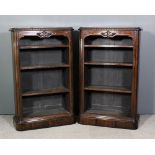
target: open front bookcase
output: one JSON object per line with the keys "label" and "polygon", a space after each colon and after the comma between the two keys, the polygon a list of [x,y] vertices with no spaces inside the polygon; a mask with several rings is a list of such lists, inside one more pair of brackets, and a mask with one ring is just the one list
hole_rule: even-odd
{"label": "open front bookcase", "polygon": [[70,124],[74,123],[73,110],[73,99],[72,76],[72,28],[11,28],[12,36],[12,45],[13,49],[15,81],[16,103],[16,114],[14,118],[14,123],[17,130],[24,130],[31,129],[54,126]]}
{"label": "open front bookcase", "polygon": [[79,122],[82,124],[95,125],[113,127],[135,129],[138,127],[137,100],[138,73],[138,64],[139,42],[139,34],[140,28],[80,28],[80,88],[80,118]]}

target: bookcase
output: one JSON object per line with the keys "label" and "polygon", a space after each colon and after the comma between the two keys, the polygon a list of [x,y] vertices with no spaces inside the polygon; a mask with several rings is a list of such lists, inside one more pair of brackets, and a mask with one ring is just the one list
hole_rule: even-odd
{"label": "bookcase", "polygon": [[11,28],[13,53],[14,69],[15,93],[16,113],[14,119],[14,123],[17,130],[24,130],[40,128],[54,126],[71,124],[74,123],[73,106],[73,91],[72,58],[72,28],[68,27],[64,28]]}
{"label": "bookcase", "polygon": [[139,48],[140,28],[103,28],[83,27],[79,29],[80,31],[80,59],[79,63],[80,77],[80,113],[79,122],[82,124],[103,126],[112,127],[132,129],[137,129],[138,125],[138,120],[139,116],[137,112],[137,104],[138,82],[138,68]]}

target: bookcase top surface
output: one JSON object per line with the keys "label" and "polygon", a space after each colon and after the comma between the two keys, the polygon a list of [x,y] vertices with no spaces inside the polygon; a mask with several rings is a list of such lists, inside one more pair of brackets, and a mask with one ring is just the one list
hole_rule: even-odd
{"label": "bookcase top surface", "polygon": [[42,28],[38,27],[30,27],[28,28],[12,28],[9,30],[13,32],[18,31],[38,31],[51,30],[73,30],[73,28],[71,27],[40,27]]}
{"label": "bookcase top surface", "polygon": [[143,29],[139,27],[80,27],[79,30],[86,30],[84,29],[89,30],[95,29],[94,30],[96,29],[97,30],[107,29],[118,30],[124,30],[131,31],[135,30],[139,31]]}

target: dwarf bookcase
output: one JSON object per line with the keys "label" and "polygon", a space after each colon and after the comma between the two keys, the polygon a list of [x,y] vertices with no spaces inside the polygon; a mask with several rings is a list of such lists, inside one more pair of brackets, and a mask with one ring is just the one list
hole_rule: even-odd
{"label": "dwarf bookcase", "polygon": [[79,29],[80,31],[80,60],[79,64],[80,76],[80,116],[79,121],[81,124],[96,125],[102,126],[135,129],[138,127],[137,101],[138,85],[138,71],[139,49],[139,40],[140,28],[98,28],[84,27]]}
{"label": "dwarf bookcase", "polygon": [[54,126],[70,124],[74,123],[73,106],[72,64],[72,28],[67,28],[11,28],[13,53],[14,69],[15,93],[16,113],[14,117],[14,123],[17,130],[24,130],[40,128]]}

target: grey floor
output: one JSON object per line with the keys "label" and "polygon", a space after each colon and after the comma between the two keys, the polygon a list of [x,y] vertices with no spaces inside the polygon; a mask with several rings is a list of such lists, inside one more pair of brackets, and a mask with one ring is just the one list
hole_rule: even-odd
{"label": "grey floor", "polygon": [[107,138],[114,139],[127,139],[125,138],[134,139],[132,138],[144,139],[148,138],[151,139],[155,139],[155,115],[143,115],[140,117],[140,121],[139,128],[136,130],[119,129],[103,127],[89,126],[77,124],[64,126],[58,127],[54,127],[43,129],[32,130],[26,131],[16,131],[12,123],[12,116],[10,115],[0,115],[0,138],[3,139],[28,139],[40,139],[45,138],[49,139],[58,138],[69,138],[82,139],[87,138],[96,139],[100,138],[101,139]]}

